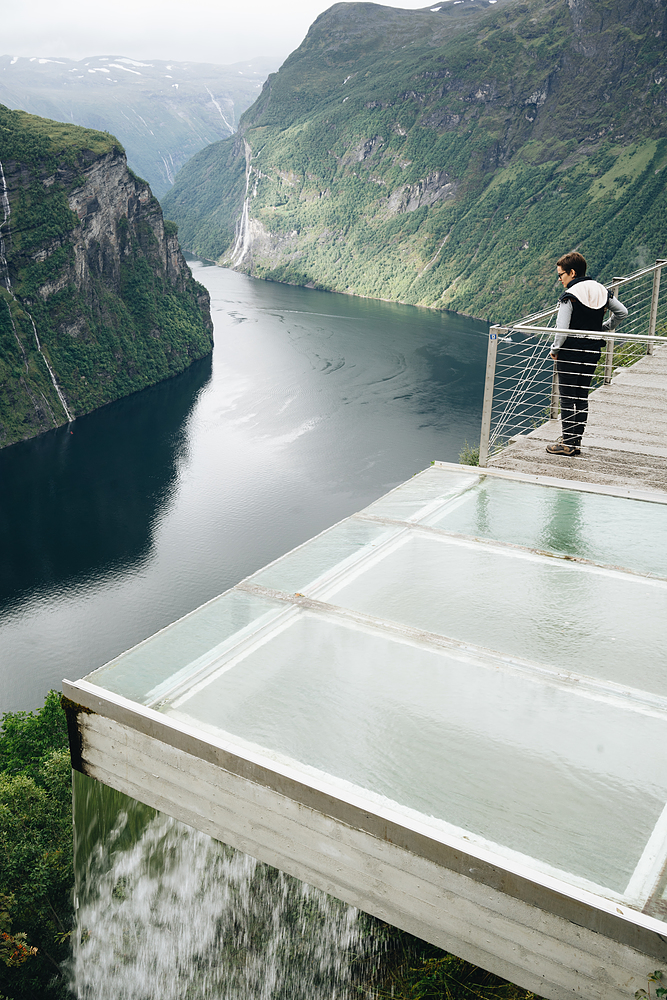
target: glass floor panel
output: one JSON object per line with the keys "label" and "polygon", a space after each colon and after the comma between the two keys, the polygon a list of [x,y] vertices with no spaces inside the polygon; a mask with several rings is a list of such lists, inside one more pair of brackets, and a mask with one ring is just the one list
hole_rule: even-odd
{"label": "glass floor panel", "polygon": [[663,919],[667,919],[667,871],[664,871],[659,889],[652,901],[652,905],[648,908],[648,912],[652,912],[654,915]]}
{"label": "glass floor panel", "polygon": [[[575,673],[588,675],[667,696],[667,645],[664,638],[667,619],[667,583],[514,550],[415,533],[352,580],[322,594],[322,599],[346,608]],[[637,622],[642,621],[641,640],[637,632]]]}
{"label": "glass floor panel", "polygon": [[402,529],[358,520],[349,519],[322,533],[248,578],[247,582],[290,593],[303,591],[320,577],[334,568],[340,572],[370,552],[379,545],[397,534]]}
{"label": "glass floor panel", "polygon": [[403,520],[415,518],[426,508],[460,494],[474,485],[479,481],[480,473],[473,469],[456,471],[444,470],[438,467],[433,467],[416,475],[364,509],[364,513],[372,515]]}
{"label": "glass floor panel", "polygon": [[486,476],[456,500],[422,521],[448,531],[507,542],[558,553],[574,555],[609,565],[615,565],[667,577],[667,507],[662,504],[512,481]]}
{"label": "glass floor panel", "polygon": [[667,717],[655,719],[498,669],[493,659],[436,651],[305,613],[233,665],[164,709],[167,714],[249,742],[283,758],[295,760],[373,792],[421,814],[445,821],[555,867],[623,894],[667,798]]}
{"label": "glass floor panel", "polygon": [[[667,595],[667,579],[667,505],[516,481],[475,470],[435,467],[423,472],[361,512],[315,538],[87,677],[87,681],[210,734],[222,734],[272,761],[292,762],[303,775],[324,775],[367,799],[369,811],[388,803],[409,820],[487,845],[497,853],[612,898],[627,892],[630,905],[667,917],[667,882],[663,873],[667,846],[667,645],[664,641]],[[616,569],[551,557],[546,552],[583,557]]]}
{"label": "glass floor panel", "polygon": [[160,696],[162,687],[167,689],[214,661],[247,633],[284,614],[284,605],[249,594],[232,590],[212,600],[87,676],[90,682],[142,704],[148,704]]}

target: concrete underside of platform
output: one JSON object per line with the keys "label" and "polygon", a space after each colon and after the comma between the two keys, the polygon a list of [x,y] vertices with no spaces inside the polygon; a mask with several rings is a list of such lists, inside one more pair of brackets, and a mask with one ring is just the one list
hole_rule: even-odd
{"label": "concrete underside of platform", "polygon": [[628,920],[619,907],[602,908],[489,862],[285,774],[234,753],[233,749],[145,708],[84,682],[64,682],[73,765],[81,772],[340,899],[551,1000],[628,1000],[646,984],[646,974],[667,962],[667,942],[660,932],[662,925],[647,918],[641,926]]}

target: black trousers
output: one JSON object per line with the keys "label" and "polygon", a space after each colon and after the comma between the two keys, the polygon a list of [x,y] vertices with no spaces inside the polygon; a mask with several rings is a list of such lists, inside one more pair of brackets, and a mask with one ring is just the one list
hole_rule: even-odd
{"label": "black trousers", "polygon": [[558,351],[556,364],[557,368],[564,445],[578,444],[583,436],[588,415],[588,396],[591,383],[605,341],[596,339],[568,337]]}

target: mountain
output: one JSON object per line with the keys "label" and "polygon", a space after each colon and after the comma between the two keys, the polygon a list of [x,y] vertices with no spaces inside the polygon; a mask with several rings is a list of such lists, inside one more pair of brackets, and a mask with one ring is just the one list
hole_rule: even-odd
{"label": "mountain", "polygon": [[208,144],[232,134],[243,111],[255,100],[268,73],[277,68],[278,61],[264,58],[228,66],[193,63],[133,60],[125,57],[109,56],[92,57],[81,60],[31,58],[0,56],[0,102],[7,106],[52,119],[113,133],[125,147],[130,165],[139,175],[147,179],[154,193],[160,197],[169,189],[178,170],[195,153]]}
{"label": "mountain", "polygon": [[125,153],[113,136],[39,118],[0,106],[0,447],[31,437],[125,395],[179,373],[213,349],[208,292],[193,279],[179,248],[175,224],[163,222],[162,212],[148,185],[128,171]]}
{"label": "mountain", "polygon": [[336,4],[317,18],[301,45],[267,81],[257,101],[242,117],[236,134],[199,152],[181,171],[163,203],[167,214],[179,223],[183,247],[263,278],[458,311],[505,322],[555,301],[555,260],[564,251],[577,247],[589,257],[591,274],[607,279],[664,254],[667,247],[667,60],[667,4],[659,0],[444,0],[420,11],[400,10],[363,2]]}

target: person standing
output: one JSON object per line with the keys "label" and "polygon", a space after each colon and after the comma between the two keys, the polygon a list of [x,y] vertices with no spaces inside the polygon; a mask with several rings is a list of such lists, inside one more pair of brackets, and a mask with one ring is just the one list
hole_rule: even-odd
{"label": "person standing", "polygon": [[[581,442],[588,416],[588,396],[591,383],[605,340],[594,333],[611,332],[628,313],[627,308],[600,283],[586,276],[587,262],[581,253],[574,251],[562,255],[557,262],[558,277],[565,289],[559,300],[555,337],[549,355],[556,363],[561,408],[562,440],[545,448],[550,454],[569,456],[580,455]],[[567,329],[591,332],[584,337],[568,336]],[[603,323],[604,313],[608,310],[613,314]]]}

